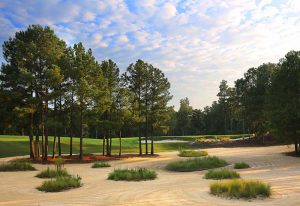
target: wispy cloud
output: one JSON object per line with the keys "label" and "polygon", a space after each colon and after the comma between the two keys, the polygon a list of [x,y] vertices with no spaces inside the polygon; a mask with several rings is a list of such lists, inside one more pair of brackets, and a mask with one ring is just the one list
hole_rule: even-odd
{"label": "wispy cloud", "polygon": [[188,96],[193,106],[199,108],[210,104],[216,97],[219,82],[223,79],[227,79],[231,85],[235,79],[240,77],[247,69],[265,62],[275,62],[291,49],[300,50],[299,36],[300,28],[300,2],[296,0],[230,0],[226,1],[212,0],[191,1],[187,0],[140,0],[134,1],[126,0],[96,1],[92,0],[80,1],[63,0],[47,1],[38,1],[16,0],[13,5],[10,0],[1,0],[0,5],[0,42],[5,41],[18,30],[24,29],[30,24],[40,24],[52,26],[58,35],[67,41],[69,45],[81,41],[87,46],[92,48],[96,57],[100,60],[111,58],[119,64],[120,68],[124,71],[129,63],[133,62],[140,58],[164,70],[171,81],[174,98],[172,104],[178,105],[179,99]]}

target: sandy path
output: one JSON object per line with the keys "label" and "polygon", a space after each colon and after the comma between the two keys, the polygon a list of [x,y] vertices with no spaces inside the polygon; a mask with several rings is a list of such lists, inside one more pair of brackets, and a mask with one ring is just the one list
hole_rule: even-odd
{"label": "sandy path", "polygon": [[[204,171],[185,173],[178,173],[165,171],[163,167],[166,163],[180,158],[176,156],[177,152],[161,153],[159,158],[145,158],[141,159],[137,158],[112,162],[112,168],[91,169],[91,164],[72,164],[64,166],[73,174],[79,174],[82,178],[84,185],[80,188],[58,193],[46,193],[40,192],[35,189],[43,180],[34,177],[37,171],[31,172],[0,172],[0,205],[91,205],[141,205],[145,206],[150,205],[258,205],[300,205],[300,158],[291,157],[283,155],[282,153],[293,149],[285,146],[272,146],[274,147],[217,148],[207,149],[210,155],[216,155],[225,159],[231,163],[238,161],[247,161],[253,168],[240,171],[241,176],[246,179],[249,178],[262,179],[271,184],[273,191],[272,197],[268,199],[251,201],[222,199],[209,194],[209,185],[211,181],[203,179]],[[114,168],[130,168],[137,166],[143,166],[148,168],[155,169],[158,173],[158,179],[153,181],[135,182],[118,182],[106,180],[107,174]],[[35,165],[40,171],[48,166],[42,165]]]}

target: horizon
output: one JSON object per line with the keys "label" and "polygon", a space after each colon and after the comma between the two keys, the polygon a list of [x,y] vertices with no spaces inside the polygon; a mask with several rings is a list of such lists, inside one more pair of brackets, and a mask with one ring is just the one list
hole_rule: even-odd
{"label": "horizon", "polygon": [[[165,73],[171,84],[171,93],[173,97],[169,105],[175,105],[176,111],[179,107],[179,100],[188,97],[192,107],[202,109],[216,100],[221,80],[227,80],[230,86],[250,68],[269,62],[276,63],[290,50],[299,50],[300,46],[297,35],[300,31],[300,2],[293,0],[231,1],[226,2],[205,0],[197,2],[185,1],[108,1],[53,1],[49,2],[35,1],[15,1],[13,5],[7,0],[0,2],[0,31],[0,39],[1,45],[18,31],[23,30],[29,25],[38,24],[51,27],[59,37],[66,41],[69,46],[80,41],[88,48],[92,49],[95,56],[99,62],[107,59],[111,59],[116,62],[123,73],[128,65],[136,60],[141,59],[159,68]],[[0,60],[4,62],[2,54]]]}

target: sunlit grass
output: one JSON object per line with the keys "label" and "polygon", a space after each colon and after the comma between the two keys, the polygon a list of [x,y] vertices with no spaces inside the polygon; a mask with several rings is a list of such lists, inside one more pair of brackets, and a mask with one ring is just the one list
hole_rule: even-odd
{"label": "sunlit grass", "polygon": [[31,163],[24,161],[15,161],[6,163],[0,165],[0,171],[31,171],[36,170],[32,165]]}
{"label": "sunlit grass", "polygon": [[236,172],[232,170],[226,169],[220,169],[216,170],[210,170],[205,174],[205,178],[208,179],[217,179],[215,180],[224,179],[229,179],[240,178],[240,175]]}
{"label": "sunlit grass", "polygon": [[206,156],[208,155],[207,151],[190,150],[189,150],[180,150],[179,152],[179,156],[184,157],[197,157]]}
{"label": "sunlit grass", "polygon": [[264,197],[269,197],[271,194],[271,190],[270,186],[260,181],[256,180],[248,180],[236,179],[234,180],[220,181],[211,183],[210,188],[210,190],[211,194],[225,197],[234,198],[246,198],[251,199],[249,198]]}
{"label": "sunlit grass", "polygon": [[133,169],[116,169],[112,172],[109,174],[108,178],[109,180],[122,181],[139,181],[152,180],[156,178],[157,176],[156,172],[152,170],[149,170],[145,168],[135,168]]}
{"label": "sunlit grass", "polygon": [[36,177],[41,178],[50,178],[65,177],[71,176],[65,169],[59,170],[51,169],[48,167],[47,169],[42,171],[36,175]]}
{"label": "sunlit grass", "polygon": [[220,158],[213,156],[214,157],[207,156],[209,157],[197,158],[189,159],[181,161],[172,162],[167,165],[166,168],[167,169],[172,171],[185,172],[196,171],[210,169],[221,167],[228,165],[228,164],[225,160],[219,159]]}
{"label": "sunlit grass", "polygon": [[109,163],[105,162],[95,162],[92,166],[92,168],[97,168],[110,167],[111,165]]}
{"label": "sunlit grass", "polygon": [[241,169],[250,168],[249,164],[248,164],[244,162],[237,162],[239,163],[235,163],[234,166],[235,169]]}
{"label": "sunlit grass", "polygon": [[37,187],[38,190],[46,192],[57,192],[70,189],[72,188],[76,188],[81,186],[81,179],[78,175],[77,177],[71,176],[67,176],[69,177],[59,177],[55,179],[48,180],[43,182],[41,186]]}

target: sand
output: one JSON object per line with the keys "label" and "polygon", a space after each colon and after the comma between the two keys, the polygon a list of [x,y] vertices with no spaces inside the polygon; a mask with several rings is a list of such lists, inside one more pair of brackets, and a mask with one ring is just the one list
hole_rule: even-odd
{"label": "sand", "polygon": [[[284,152],[292,151],[293,147],[281,146],[273,146],[269,147],[218,148],[217,148],[207,149],[208,153],[223,158],[232,164],[238,161],[245,161],[251,165],[250,169],[239,170],[242,178],[247,179],[252,178],[262,180],[270,184],[272,188],[272,196],[266,199],[250,200],[237,200],[220,198],[209,194],[209,184],[214,180],[209,180],[203,179],[204,171],[181,173],[165,171],[164,166],[169,162],[183,158],[177,156],[177,152],[173,152],[159,153],[160,156],[155,158],[133,158],[124,160],[120,160],[111,162],[112,167],[108,168],[91,169],[91,163],[83,164],[70,164],[64,165],[71,174],[79,174],[82,178],[83,186],[79,188],[57,193],[45,193],[34,189],[41,184],[44,180],[34,177],[39,171],[17,172],[0,172],[0,205],[28,205],[32,206],[45,205],[76,205],[140,205],[144,206],[151,205],[158,205],[162,206],[173,205],[255,205],[300,205],[300,158],[285,155]],[[158,174],[158,179],[151,181],[133,182],[111,181],[106,179],[109,172],[116,168],[131,168],[136,166],[145,167],[156,170]],[[47,168],[47,165],[33,165],[39,170]],[[10,158],[0,159],[0,161],[5,161]],[[230,164],[229,168],[233,168]]]}

